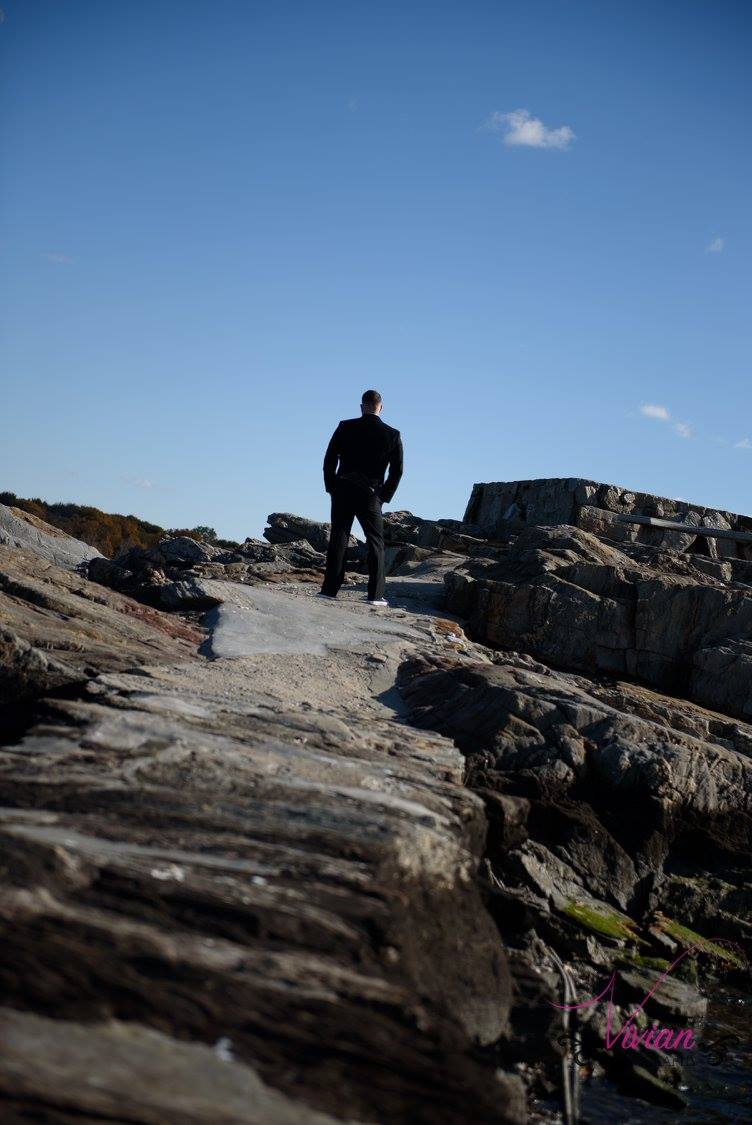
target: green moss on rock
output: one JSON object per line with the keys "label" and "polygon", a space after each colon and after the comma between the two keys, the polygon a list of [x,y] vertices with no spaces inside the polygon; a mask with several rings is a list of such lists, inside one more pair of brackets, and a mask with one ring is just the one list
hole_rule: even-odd
{"label": "green moss on rock", "polygon": [[627,918],[606,908],[601,909],[593,904],[579,901],[570,901],[563,909],[564,914],[585,928],[597,934],[617,940],[640,941],[633,928],[633,923]]}
{"label": "green moss on rock", "polygon": [[656,921],[657,928],[685,948],[696,947],[699,952],[723,962],[727,965],[742,969],[746,967],[742,955],[706,938],[678,922],[663,915],[658,915]]}
{"label": "green moss on rock", "polygon": [[661,957],[647,956],[634,953],[624,953],[616,957],[615,963],[662,972],[668,969],[670,962],[666,959]]}

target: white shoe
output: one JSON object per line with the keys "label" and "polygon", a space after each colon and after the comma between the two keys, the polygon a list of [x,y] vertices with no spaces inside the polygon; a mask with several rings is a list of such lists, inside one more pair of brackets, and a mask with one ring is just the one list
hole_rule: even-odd
{"label": "white shoe", "polygon": [[385,599],[367,599],[368,604],[373,607],[388,607],[389,603]]}

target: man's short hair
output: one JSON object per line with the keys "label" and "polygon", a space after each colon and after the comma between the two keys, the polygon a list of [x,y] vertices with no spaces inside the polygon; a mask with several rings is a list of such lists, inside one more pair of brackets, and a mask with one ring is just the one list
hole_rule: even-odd
{"label": "man's short hair", "polygon": [[378,391],[371,389],[364,391],[361,399],[362,405],[374,409],[382,403],[382,396]]}

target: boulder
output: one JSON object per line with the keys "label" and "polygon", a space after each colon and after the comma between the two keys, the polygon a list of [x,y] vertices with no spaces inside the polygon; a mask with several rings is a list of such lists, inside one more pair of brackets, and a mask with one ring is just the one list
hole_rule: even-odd
{"label": "boulder", "polygon": [[406,510],[395,510],[386,512],[383,517],[385,542],[389,544],[412,544],[417,545],[421,526],[425,521]]}
{"label": "boulder", "polygon": [[167,566],[188,566],[198,563],[211,561],[217,552],[212,546],[195,540],[187,536],[175,536],[161,539],[158,545],[158,551]]}
{"label": "boulder", "polygon": [[616,987],[629,1003],[638,1004],[651,992],[650,1014],[671,1022],[675,1026],[704,1020],[707,1012],[708,1002],[695,986],[675,977],[644,969],[621,969],[618,975]]}
{"label": "boulder", "polygon": [[222,604],[222,599],[205,582],[193,577],[187,577],[177,581],[164,584],[159,587],[160,604],[165,608],[173,610],[207,610]]}
{"label": "boulder", "polygon": [[[330,524],[317,521],[289,513],[271,513],[267,518],[268,527],[263,532],[264,537],[270,544],[287,544],[305,540],[318,552],[325,554],[327,550],[330,528]],[[358,547],[358,540],[351,535],[349,541],[349,547]]]}
{"label": "boulder", "polygon": [[116,590],[122,582],[125,570],[114,561],[103,557],[97,557],[90,560],[87,566],[86,575],[89,580]]}
{"label": "boulder", "polygon": [[327,553],[316,550],[308,539],[293,540],[276,544],[261,540],[247,539],[239,549],[241,556],[252,563],[275,564],[280,571],[287,568],[312,566],[324,568]]}
{"label": "boulder", "polygon": [[[432,552],[428,549],[408,544],[396,544],[385,546],[385,571],[388,576],[407,575],[423,563],[432,557]],[[364,561],[363,572],[368,572]]]}

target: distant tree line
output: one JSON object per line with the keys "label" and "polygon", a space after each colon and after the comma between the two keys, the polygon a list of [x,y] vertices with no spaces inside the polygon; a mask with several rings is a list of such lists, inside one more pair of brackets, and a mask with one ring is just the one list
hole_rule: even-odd
{"label": "distant tree line", "polygon": [[65,503],[49,503],[39,498],[23,499],[8,491],[0,492],[0,503],[20,509],[95,547],[107,557],[113,557],[121,551],[133,547],[151,548],[166,536],[184,535],[200,541],[230,548],[238,545],[234,541],[218,539],[216,532],[213,528],[203,525],[190,529],[166,529],[132,515],[106,513],[94,507]]}

